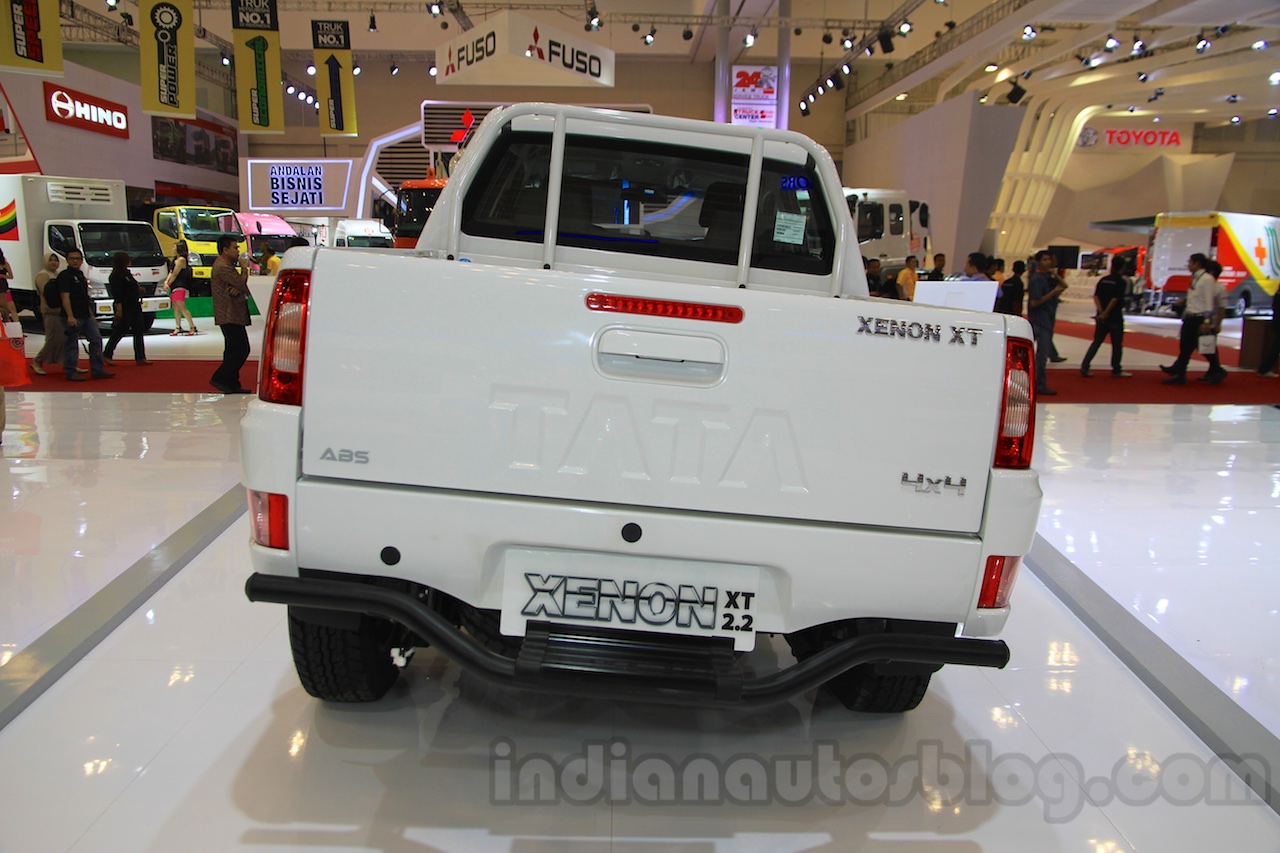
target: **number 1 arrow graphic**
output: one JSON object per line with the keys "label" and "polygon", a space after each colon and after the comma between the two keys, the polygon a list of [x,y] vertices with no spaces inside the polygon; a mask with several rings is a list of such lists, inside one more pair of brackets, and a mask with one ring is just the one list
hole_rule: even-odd
{"label": "number 1 arrow graphic", "polygon": [[269,101],[267,91],[266,52],[270,43],[261,34],[244,43],[251,49],[254,55],[255,97],[257,113],[253,123],[264,127],[270,125]]}
{"label": "number 1 arrow graphic", "polygon": [[332,53],[325,62],[328,68],[330,92],[330,125],[332,130],[343,130],[345,125],[342,99],[341,84],[340,63]]}

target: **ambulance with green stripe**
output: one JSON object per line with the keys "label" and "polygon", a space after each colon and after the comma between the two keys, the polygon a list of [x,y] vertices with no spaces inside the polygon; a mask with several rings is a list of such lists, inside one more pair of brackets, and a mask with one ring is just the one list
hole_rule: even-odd
{"label": "ambulance with green stripe", "polygon": [[1151,307],[1156,308],[1176,301],[1185,296],[1191,277],[1187,264],[1190,254],[1201,253],[1216,260],[1224,269],[1219,279],[1227,291],[1230,311],[1239,317],[1249,308],[1269,305],[1280,281],[1280,216],[1216,211],[1162,213],[1158,215],[1150,239],[1145,281]]}

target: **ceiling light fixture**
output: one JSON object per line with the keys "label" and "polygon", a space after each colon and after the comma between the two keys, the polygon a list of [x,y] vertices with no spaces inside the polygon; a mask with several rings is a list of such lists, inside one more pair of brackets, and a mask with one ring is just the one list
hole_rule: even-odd
{"label": "ceiling light fixture", "polygon": [[438,67],[434,62],[429,65],[428,70],[428,75],[435,78],[438,74]]}
{"label": "ceiling light fixture", "polygon": [[599,29],[601,25],[601,19],[598,10],[593,3],[588,7],[586,25],[590,30],[595,31]]}
{"label": "ceiling light fixture", "polygon": [[1276,118],[1279,113],[1280,115],[1280,111],[1276,108],[1272,108],[1268,110],[1267,116],[1271,118]]}
{"label": "ceiling light fixture", "polygon": [[1112,52],[1120,46],[1120,41],[1115,38],[1113,34],[1108,34],[1104,47],[1104,50],[1109,53]]}
{"label": "ceiling light fixture", "polygon": [[289,84],[286,88],[286,94],[292,95],[296,93],[297,89],[293,84]]}
{"label": "ceiling light fixture", "polygon": [[303,101],[305,102],[307,95],[306,91],[299,90],[297,94],[299,101]]}
{"label": "ceiling light fixture", "polygon": [[398,75],[400,70],[398,65],[393,62],[390,67],[390,74],[393,76]]}
{"label": "ceiling light fixture", "polygon": [[1226,101],[1229,103],[1239,103],[1240,97],[1236,94],[1232,94],[1226,97]]}
{"label": "ceiling light fixture", "polygon": [[847,51],[852,49],[854,43],[851,37],[846,35],[842,38],[841,45],[843,49]]}
{"label": "ceiling light fixture", "polygon": [[998,70],[999,66],[995,63],[988,63],[983,70],[988,73],[992,73]]}
{"label": "ceiling light fixture", "polygon": [[118,0],[106,0],[106,5],[109,11],[115,11],[118,5]]}
{"label": "ceiling light fixture", "polygon": [[1030,41],[1037,37],[1039,31],[1032,25],[1029,24],[1024,27],[1022,34],[1022,40],[1026,41]]}
{"label": "ceiling light fixture", "polygon": [[1231,124],[1236,125],[1241,124],[1241,117],[1238,115],[1231,117]]}
{"label": "ceiling light fixture", "polygon": [[306,72],[308,76],[315,76],[316,72],[316,67],[313,63],[309,63],[306,67]]}
{"label": "ceiling light fixture", "polygon": [[832,44],[834,39],[831,33],[828,31],[823,33],[822,38],[822,42],[825,44]]}
{"label": "ceiling light fixture", "polygon": [[745,48],[750,48],[754,45],[757,38],[757,31],[754,26],[743,39],[743,44]]}
{"label": "ceiling light fixture", "polygon": [[1211,41],[1205,37],[1205,35],[1202,30],[1198,36],[1197,42],[1195,48],[1196,52],[1201,54],[1208,50],[1212,45]]}
{"label": "ceiling light fixture", "polygon": [[900,93],[895,96],[895,100],[900,102],[906,100],[908,97],[908,93]]}
{"label": "ceiling light fixture", "polygon": [[134,23],[133,16],[129,13],[121,10],[120,15],[122,20],[125,25],[132,27]]}
{"label": "ceiling light fixture", "polygon": [[912,23],[908,20],[904,20],[899,26],[897,30],[900,35],[905,36],[909,34],[912,31],[913,27]]}
{"label": "ceiling light fixture", "polygon": [[376,17],[374,13],[370,11],[369,18],[368,27],[368,31],[372,33],[377,33],[377,26]]}
{"label": "ceiling light fixture", "polygon": [[231,59],[229,55],[225,53],[221,53],[220,56],[221,64],[224,66],[230,66],[231,62]]}
{"label": "ceiling light fixture", "polygon": [[1015,81],[1010,81],[1012,87],[1007,99],[1010,104],[1016,104],[1021,101],[1023,97],[1027,94],[1027,90]]}
{"label": "ceiling light fixture", "polygon": [[433,2],[429,4],[429,12],[433,18],[438,18],[442,13],[442,5],[438,2]]}
{"label": "ceiling light fixture", "polygon": [[644,45],[648,46],[653,44],[656,34],[656,26],[651,25],[649,32],[644,35],[642,39]]}
{"label": "ceiling light fixture", "polygon": [[1149,79],[1149,75],[1145,72],[1138,72],[1137,77],[1139,82],[1145,82]]}
{"label": "ceiling light fixture", "polygon": [[1265,40],[1259,40],[1252,43],[1251,49],[1256,50],[1262,50],[1268,48],[1268,42]]}
{"label": "ceiling light fixture", "polygon": [[1132,56],[1137,56],[1141,54],[1145,51],[1145,43],[1139,35],[1135,33],[1131,53]]}
{"label": "ceiling light fixture", "polygon": [[361,67],[358,63],[354,63],[352,68],[352,72],[353,76],[358,76],[363,72]]}
{"label": "ceiling light fixture", "polygon": [[876,36],[882,53],[887,54],[892,53],[895,49],[892,38],[892,33],[887,30],[883,30]]}
{"label": "ceiling light fixture", "polygon": [[692,28],[686,25],[682,33],[682,40],[688,41],[692,39],[694,34]]}

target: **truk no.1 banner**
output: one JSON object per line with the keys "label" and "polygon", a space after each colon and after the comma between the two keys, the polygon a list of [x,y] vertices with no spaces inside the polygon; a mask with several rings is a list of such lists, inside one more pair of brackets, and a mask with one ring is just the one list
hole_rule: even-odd
{"label": "truk no.1 banner", "polygon": [[353,67],[349,22],[312,20],[314,60],[317,76],[317,89],[320,107],[319,116],[322,136],[357,136],[357,130]]}
{"label": "truk no.1 banner", "polygon": [[194,39],[195,20],[192,11],[192,0],[140,0],[139,11],[142,105],[144,112],[183,118],[196,118],[195,46]]}
{"label": "truk no.1 banner", "polygon": [[245,133],[284,133],[281,57],[276,0],[231,0],[236,88],[240,132]]}
{"label": "truk no.1 banner", "polygon": [[58,0],[5,0],[0,18],[0,27],[4,28],[0,36],[0,65],[20,72],[61,76],[63,72],[63,61]]}

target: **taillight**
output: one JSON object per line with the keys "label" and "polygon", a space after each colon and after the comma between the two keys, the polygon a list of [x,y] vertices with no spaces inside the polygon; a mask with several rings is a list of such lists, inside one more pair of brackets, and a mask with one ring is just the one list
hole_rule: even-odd
{"label": "taillight", "polygon": [[591,292],[586,298],[587,307],[595,311],[613,312],[736,324],[742,322],[744,315],[742,307],[645,298]]}
{"label": "taillight", "polygon": [[1008,605],[1013,586],[1022,560],[1020,556],[993,556],[987,558],[983,579],[977,606],[981,608],[1002,608]]}
{"label": "taillight", "polygon": [[1034,445],[1035,385],[1033,344],[1029,341],[1015,338],[1008,341],[1006,357],[1005,376],[994,464],[995,468],[1029,468]]}
{"label": "taillight", "polygon": [[306,319],[309,300],[310,271],[303,269],[288,269],[280,272],[276,281],[266,322],[262,359],[263,367],[259,398],[264,401],[297,405],[301,405],[305,348]]}
{"label": "taillight", "polygon": [[272,548],[287,550],[289,546],[288,525],[288,496],[249,489],[247,490],[249,517],[253,541],[259,545]]}

